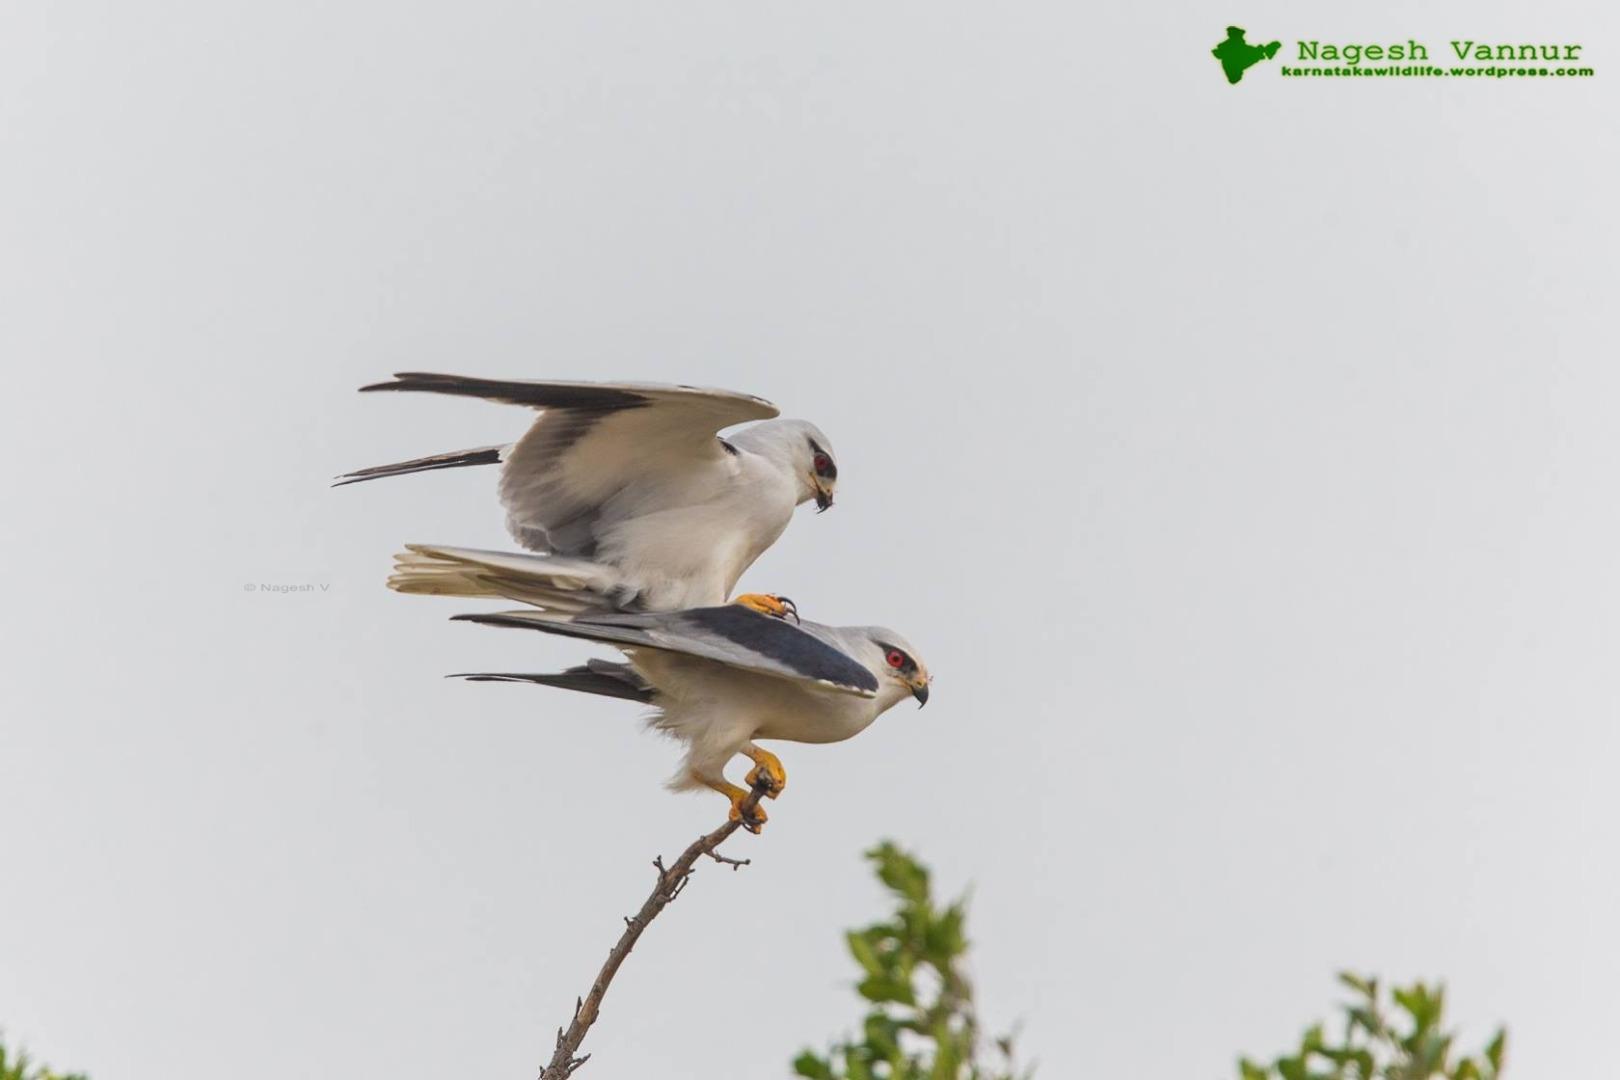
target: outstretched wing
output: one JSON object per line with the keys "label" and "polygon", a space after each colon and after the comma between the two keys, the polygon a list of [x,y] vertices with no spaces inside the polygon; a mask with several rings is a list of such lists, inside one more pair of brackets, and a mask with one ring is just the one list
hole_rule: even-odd
{"label": "outstretched wing", "polygon": [[660,501],[702,487],[707,472],[717,481],[730,470],[729,453],[717,433],[735,424],[778,416],[780,410],[763,399],[729,391],[653,384],[499,380],[431,373],[400,373],[391,381],[361,388],[366,391],[421,391],[479,398],[539,409],[541,415],[519,441],[499,454],[503,467],[499,490],[513,537],[531,550],[591,558],[602,535],[623,517],[663,508]]}
{"label": "outstretched wing", "polygon": [[647,648],[693,656],[745,670],[816,685],[862,697],[875,697],[879,685],[875,676],[863,665],[819,636],[817,624],[797,625],[736,604],[663,613],[587,616],[566,620],[531,611],[460,615],[455,619],[490,625],[528,628],[559,635],[608,643],[627,649]]}

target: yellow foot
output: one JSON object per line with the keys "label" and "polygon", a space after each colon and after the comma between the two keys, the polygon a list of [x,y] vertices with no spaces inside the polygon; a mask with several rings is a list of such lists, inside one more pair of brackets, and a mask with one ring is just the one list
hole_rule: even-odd
{"label": "yellow foot", "polygon": [[765,787],[767,798],[776,799],[785,788],[787,778],[783,765],[776,755],[757,746],[749,746],[742,751],[756,763],[756,767],[747,774],[746,781],[750,787]]}
{"label": "yellow foot", "polygon": [[792,618],[795,622],[799,621],[796,605],[791,599],[771,594],[748,593],[738,596],[732,602],[776,618]]}
{"label": "yellow foot", "polygon": [[733,787],[727,794],[731,802],[728,820],[741,822],[744,828],[755,834],[760,834],[767,820],[767,815],[763,807],[756,806],[745,817],[741,804],[751,794],[748,790]]}
{"label": "yellow foot", "polygon": [[692,779],[726,796],[731,804],[728,819],[735,822],[739,822],[752,833],[759,834],[767,820],[767,815],[762,807],[755,806],[746,816],[743,812],[743,803],[751,796],[751,791],[726,781],[723,777],[712,779],[694,773],[690,775]]}

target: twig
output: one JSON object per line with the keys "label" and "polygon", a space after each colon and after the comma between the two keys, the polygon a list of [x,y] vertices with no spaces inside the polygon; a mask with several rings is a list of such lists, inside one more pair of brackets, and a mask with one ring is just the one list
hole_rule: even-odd
{"label": "twig", "polygon": [[735,859],[720,854],[716,851],[709,851],[706,854],[715,861],[719,863],[731,866],[734,871],[744,866],[751,865],[751,859]]}
{"label": "twig", "polygon": [[[624,917],[625,927],[584,998],[577,998],[572,1020],[566,1029],[558,1028],[554,1052],[549,1063],[541,1071],[539,1080],[566,1080],[589,1059],[590,1055],[575,1056],[587,1033],[598,1017],[603,998],[623,962],[653,919],[684,890],[699,858],[706,855],[736,870],[750,861],[733,859],[718,854],[715,849],[742,825],[741,821],[729,821],[695,841],[666,869],[660,856],[652,861],[659,874],[653,890],[634,916]],[[742,815],[750,817],[770,788],[755,785],[741,804]]]}

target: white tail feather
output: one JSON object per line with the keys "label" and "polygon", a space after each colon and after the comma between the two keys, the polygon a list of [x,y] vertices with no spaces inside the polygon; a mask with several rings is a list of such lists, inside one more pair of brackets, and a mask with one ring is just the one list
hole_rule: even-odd
{"label": "white tail feather", "polygon": [[611,568],[584,559],[505,553],[470,549],[411,544],[395,557],[394,572],[387,581],[390,588],[403,593],[463,597],[499,597],[530,604],[550,612],[567,615],[615,610],[619,586]]}

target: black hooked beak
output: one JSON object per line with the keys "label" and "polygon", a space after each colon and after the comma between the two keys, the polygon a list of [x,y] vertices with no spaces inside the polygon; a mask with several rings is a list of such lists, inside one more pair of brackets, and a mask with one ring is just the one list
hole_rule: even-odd
{"label": "black hooked beak", "polygon": [[816,485],[814,498],[818,508],[818,513],[824,512],[833,506],[833,497]]}
{"label": "black hooked beak", "polygon": [[924,683],[912,688],[912,694],[919,704],[919,708],[926,705],[929,698],[929,687],[927,683]]}

